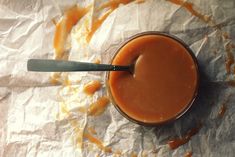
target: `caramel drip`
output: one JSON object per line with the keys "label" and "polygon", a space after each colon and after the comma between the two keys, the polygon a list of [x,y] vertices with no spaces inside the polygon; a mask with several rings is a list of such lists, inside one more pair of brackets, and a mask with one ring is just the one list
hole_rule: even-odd
{"label": "caramel drip", "polygon": [[182,145],[186,144],[191,138],[192,136],[196,135],[199,131],[201,129],[202,125],[201,124],[197,127],[193,128],[187,132],[187,134],[181,138],[178,138],[168,141],[168,145],[169,145],[171,149],[175,149]]}
{"label": "caramel drip", "polygon": [[92,95],[101,88],[102,85],[101,85],[100,81],[95,80],[93,81],[92,81],[88,83],[84,86],[83,91],[88,95]]}
{"label": "caramel drip", "polygon": [[100,98],[95,102],[90,105],[88,109],[88,115],[93,116],[98,116],[102,114],[105,110],[105,109],[109,103],[109,99],[106,97],[102,97]]}

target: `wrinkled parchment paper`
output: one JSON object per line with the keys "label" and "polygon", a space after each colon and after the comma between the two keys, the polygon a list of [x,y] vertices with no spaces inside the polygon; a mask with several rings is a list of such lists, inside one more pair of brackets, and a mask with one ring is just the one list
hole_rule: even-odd
{"label": "wrinkled parchment paper", "polygon": [[[93,117],[77,111],[79,107],[88,105],[102,95],[106,94],[104,73],[100,72],[63,74],[71,80],[71,88],[78,89],[74,93],[62,85],[50,85],[50,73],[39,73],[27,72],[26,67],[27,58],[53,58],[54,54],[53,45],[53,39],[55,27],[51,19],[58,19],[62,16],[65,9],[77,4],[84,6],[94,2],[94,7],[102,1],[93,1],[73,0],[69,1],[39,0],[13,0],[9,1],[1,0],[0,5],[0,137],[0,157],[43,157],[58,156],[69,157],[88,156],[92,157],[96,155],[111,156],[116,153],[104,153],[95,145],[84,139],[82,144],[76,140],[86,128],[91,127],[95,129],[98,134],[94,135],[101,140],[105,146],[111,147],[114,151],[121,151],[123,156],[129,156],[133,155],[155,157],[182,156],[189,151],[193,151],[193,156],[216,157],[224,156],[229,157],[234,156],[235,151],[235,88],[226,84],[228,78],[233,79],[233,74],[226,75],[225,62],[226,55],[225,45],[230,42],[235,42],[235,0],[229,0],[193,0],[194,8],[204,14],[212,17],[221,28],[222,32],[227,32],[231,38],[223,40],[220,32],[191,14],[182,7],[163,0],[148,0],[144,3],[139,4],[133,3],[120,7],[112,13],[94,35],[89,44],[83,44],[79,22],[71,31],[70,50],[70,60],[89,61],[99,58],[102,63],[107,63],[118,45],[130,36],[140,32],[151,30],[168,32],[175,35],[183,40],[192,48],[198,59],[201,72],[201,84],[198,98],[192,108],[184,117],[169,125],[152,128],[147,128],[131,123],[120,115],[111,104],[101,116]],[[168,140],[185,135],[190,128],[195,127],[200,120],[202,124],[202,128],[189,142],[175,150],[171,150],[167,144]],[[91,97],[87,97],[82,91],[82,85],[93,79],[99,80],[104,84],[102,90]],[[218,115],[219,109],[225,102],[227,109],[222,119]],[[61,102],[66,103],[71,116],[63,114],[61,107]],[[80,130],[80,134],[71,124],[71,120],[77,121],[76,125]],[[94,12],[85,16],[88,20],[95,16]],[[231,53],[235,54],[234,48]]]}

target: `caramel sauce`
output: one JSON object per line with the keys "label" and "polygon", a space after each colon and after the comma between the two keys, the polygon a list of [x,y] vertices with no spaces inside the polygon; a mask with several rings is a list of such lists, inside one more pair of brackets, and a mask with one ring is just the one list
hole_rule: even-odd
{"label": "caramel sauce", "polygon": [[86,113],[87,112],[87,108],[85,107],[79,107],[78,110],[79,112]]}
{"label": "caramel sauce", "polygon": [[[212,27],[219,31],[221,33],[221,37],[225,40],[230,39],[230,37],[228,33],[226,32],[222,32],[221,28],[218,26],[216,26],[216,22],[209,17],[200,13],[193,8],[193,3],[182,1],[184,0],[166,0],[177,5],[179,5],[183,7],[193,15],[204,21],[204,22],[208,24]],[[231,49],[233,44],[231,43],[225,46],[226,52],[227,57],[225,62],[225,66],[226,68],[227,74],[230,74],[231,72],[231,66],[235,63],[234,60],[234,55],[232,53]],[[235,72],[234,73],[235,75]]]}
{"label": "caramel sauce", "polygon": [[222,37],[223,35],[224,39],[230,39],[230,37],[228,33],[227,32],[223,32]]}
{"label": "caramel sauce", "polygon": [[55,19],[53,19],[51,20],[54,25],[56,26],[57,23]]}
{"label": "caramel sauce", "polygon": [[114,157],[118,157],[122,155],[122,152],[120,150],[116,150],[114,153]]}
{"label": "caramel sauce", "polygon": [[61,77],[60,73],[54,73],[50,78],[50,82],[52,85],[56,85],[60,83],[60,75]]}
{"label": "caramel sauce", "polygon": [[101,18],[94,21],[91,27],[91,30],[90,28],[88,35],[87,33],[87,38],[86,39],[88,43],[91,39],[93,35],[96,31],[102,24],[107,17],[109,16],[112,11],[109,11],[105,13]]}
{"label": "caramel sauce", "polygon": [[225,47],[226,52],[227,56],[225,64],[226,66],[226,70],[229,75],[231,72],[231,66],[235,63],[234,58],[234,56],[232,52],[232,48],[231,43],[228,43]]}
{"label": "caramel sauce", "polygon": [[201,124],[197,127],[193,128],[186,133],[186,135],[181,138],[178,138],[168,141],[168,144],[171,149],[175,149],[182,145],[186,144],[191,138],[193,136],[197,134],[200,130],[202,126]]}
{"label": "caramel sauce", "polygon": [[65,12],[64,15],[64,16],[61,21],[56,24],[56,28],[55,32],[54,41],[55,57],[56,59],[60,59],[64,58],[65,45],[67,38],[67,37],[71,30],[74,25],[89,11],[89,7],[85,8],[82,8],[78,6],[75,6]]}
{"label": "caramel sauce", "polygon": [[186,152],[184,156],[185,157],[192,157],[192,153],[193,154],[190,150],[190,152]]}
{"label": "caramel sauce", "polygon": [[111,8],[109,9],[114,10],[119,7],[120,4],[124,4],[125,5],[131,2],[136,1],[134,0],[111,0],[103,4],[99,7],[99,10],[106,8]]}
{"label": "caramel sauce", "polygon": [[138,157],[136,153],[134,152],[132,152],[131,155],[131,157]]}
{"label": "caramel sauce", "polygon": [[102,85],[101,85],[100,81],[95,80],[93,81],[92,81],[88,83],[84,86],[83,91],[88,95],[92,95],[101,88]]}
{"label": "caramel sauce", "polygon": [[98,100],[90,105],[88,109],[88,115],[93,116],[98,116],[102,114],[105,110],[105,109],[109,103],[109,99],[108,98],[104,96],[104,97],[99,98]]}
{"label": "caramel sauce", "polygon": [[218,115],[221,119],[223,117],[225,113],[227,108],[225,104],[226,103],[222,104],[222,107],[221,105],[220,109],[218,113]]}
{"label": "caramel sauce", "polygon": [[93,62],[96,64],[100,64],[101,63],[100,59],[97,59]]}
{"label": "caramel sauce", "polygon": [[101,140],[100,142],[100,140],[89,133],[85,132],[87,133],[84,133],[83,137],[84,135],[84,139],[85,138],[102,150],[107,153],[112,153],[112,149],[108,147],[105,147],[102,142]]}
{"label": "caramel sauce", "polygon": [[188,50],[175,40],[171,38],[160,35],[143,35],[132,40],[124,45],[119,51],[113,59],[112,64],[121,65],[130,65],[137,58],[138,58],[135,64],[134,78],[130,73],[121,71],[115,72],[111,71],[109,75],[109,79],[108,81],[111,93],[116,105],[120,108],[120,110],[133,119],[142,122],[151,124],[156,123],[160,123],[172,119],[177,115],[184,111],[194,97],[197,89],[197,66],[194,61]]}
{"label": "caramel sauce", "polygon": [[193,3],[188,2],[181,0],[166,0],[177,5],[179,5],[186,9],[187,10],[193,15],[199,18],[205,22],[207,22],[211,20],[210,18],[200,13],[193,8]]}
{"label": "caramel sauce", "polygon": [[91,127],[88,127],[88,131],[93,134],[96,135],[97,133],[95,129]]}

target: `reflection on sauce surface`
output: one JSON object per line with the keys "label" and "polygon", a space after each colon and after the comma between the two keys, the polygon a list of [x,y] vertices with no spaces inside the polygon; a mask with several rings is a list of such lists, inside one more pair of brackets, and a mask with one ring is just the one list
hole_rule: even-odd
{"label": "reflection on sauce surface", "polygon": [[186,109],[194,97],[197,87],[197,67],[192,57],[184,47],[174,39],[161,35],[144,35],[134,39],[129,42],[119,50],[112,63],[118,65],[130,65],[137,57],[134,76],[128,72],[110,72],[109,83],[110,88],[114,101],[119,108],[130,117],[138,121],[149,123],[156,123],[163,122],[172,118],[173,118]]}
{"label": "reflection on sauce surface", "polygon": [[101,88],[102,85],[101,85],[100,81],[95,80],[93,81],[92,81],[88,83],[84,86],[83,91],[88,95],[92,95]]}
{"label": "reflection on sauce surface", "polygon": [[181,138],[178,138],[168,141],[168,145],[169,145],[171,149],[175,149],[182,145],[186,144],[191,138],[193,136],[198,133],[202,126],[202,124],[199,124],[199,126],[194,128],[193,128],[186,133],[186,135]]}
{"label": "reflection on sauce surface", "polygon": [[192,157],[192,153],[193,154],[190,150],[190,152],[185,153],[184,157]]}
{"label": "reflection on sauce surface", "polygon": [[106,97],[104,96],[100,98],[95,102],[90,105],[88,109],[88,115],[95,116],[101,115],[105,110],[107,106],[109,103],[109,99]]}

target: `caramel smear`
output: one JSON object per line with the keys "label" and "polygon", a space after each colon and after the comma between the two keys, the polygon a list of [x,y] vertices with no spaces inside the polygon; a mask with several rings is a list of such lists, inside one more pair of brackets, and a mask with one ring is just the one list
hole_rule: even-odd
{"label": "caramel smear", "polygon": [[102,87],[102,83],[101,85],[100,81],[95,80],[93,81],[92,81],[88,83],[84,86],[83,91],[88,95],[92,95]]}
{"label": "caramel smear", "polygon": [[136,0],[111,0],[101,5],[98,10],[101,10],[105,8],[111,8],[109,9],[114,10],[119,7],[120,4],[124,4],[125,5],[134,1]]}
{"label": "caramel smear", "polygon": [[105,110],[108,104],[109,104],[109,100],[108,98],[104,96],[104,97],[99,98],[98,100],[90,105],[88,109],[88,115],[93,116],[98,116],[102,114]]}
{"label": "caramel smear", "polygon": [[122,155],[122,151],[118,150],[115,151],[113,156],[116,157],[120,157]]}
{"label": "caramel smear", "polygon": [[191,138],[193,136],[197,134],[200,130],[202,126],[202,124],[201,124],[197,127],[193,128],[187,132],[187,134],[181,138],[178,138],[168,141],[168,144],[171,149],[175,149],[182,145],[186,144]]}
{"label": "caramel smear", "polygon": [[186,9],[187,10],[193,15],[197,17],[205,22],[209,22],[211,19],[207,16],[204,15],[200,13],[196,10],[193,8],[193,3],[188,2],[181,0],[166,0],[177,5],[179,5]]}
{"label": "caramel smear", "polygon": [[228,43],[225,47],[225,49],[227,56],[225,64],[226,66],[226,70],[229,75],[231,72],[231,66],[235,63],[234,58],[234,56],[232,52],[232,47],[231,43]]}
{"label": "caramel smear", "polygon": [[101,62],[101,60],[99,59],[97,59],[93,62],[96,64],[100,64]]}
{"label": "caramel smear", "polygon": [[56,59],[60,59],[64,58],[65,53],[65,45],[67,38],[67,37],[71,30],[74,25],[88,12],[90,7],[84,8],[77,6],[72,7],[72,8],[65,12],[64,16],[61,21],[56,24],[56,28],[55,32],[54,41],[55,57]]}
{"label": "caramel smear", "polygon": [[93,35],[96,31],[102,24],[105,20],[111,13],[113,11],[109,11],[107,12],[100,18],[96,20],[95,19],[91,27],[91,28],[88,33],[87,36],[86,40],[87,40],[88,43],[91,39]]}
{"label": "caramel smear", "polygon": [[94,135],[98,134],[97,133],[96,130],[92,127],[88,127],[88,131]]}
{"label": "caramel smear", "polygon": [[131,157],[138,157],[136,153],[134,152],[132,152],[131,155]]}
{"label": "caramel smear", "polygon": [[188,151],[190,152],[186,152],[184,156],[185,157],[192,157],[192,153],[193,155],[192,151]]}
{"label": "caramel smear", "polygon": [[107,153],[112,153],[112,149],[108,147],[105,147],[102,142],[102,141],[95,137],[89,133],[84,133],[84,138],[85,138],[90,141],[90,142],[94,144],[103,151]]}
{"label": "caramel smear", "polygon": [[[197,17],[209,25],[217,30],[221,33],[221,37],[225,40],[228,40],[230,37],[228,33],[226,32],[222,32],[220,27],[215,25],[217,23],[208,16],[202,14],[197,11],[193,8],[193,3],[182,1],[184,0],[166,0],[177,5],[179,5],[186,9],[188,11],[193,15]],[[234,55],[232,53],[233,44],[231,43],[230,43],[225,46],[225,48],[227,57],[225,63],[227,74],[231,74],[231,67],[234,63]]]}
{"label": "caramel smear", "polygon": [[228,33],[227,32],[223,32],[223,35],[221,35],[225,38],[223,39],[230,39],[230,37]]}
{"label": "caramel smear", "polygon": [[218,117],[222,118],[224,115],[227,109],[227,108],[225,104],[226,103],[222,104],[222,107],[221,105],[220,109],[218,113]]}
{"label": "caramel smear", "polygon": [[103,4],[97,9],[100,10],[101,10],[105,8],[110,8],[105,14],[98,19],[94,19],[93,23],[90,30],[89,31],[86,39],[87,41],[88,42],[89,42],[94,34],[97,30],[103,23],[106,19],[114,10],[118,8],[120,4],[124,4],[125,5],[134,1],[141,3],[137,1],[139,1],[139,0],[136,1],[136,0],[110,0],[110,1]]}
{"label": "caramel smear", "polygon": [[53,85],[57,85],[61,83],[60,80],[61,74],[59,73],[54,73],[50,78],[50,83]]}

